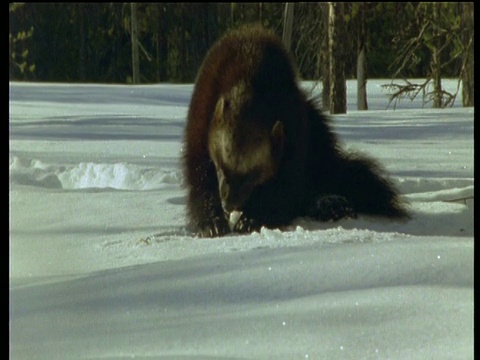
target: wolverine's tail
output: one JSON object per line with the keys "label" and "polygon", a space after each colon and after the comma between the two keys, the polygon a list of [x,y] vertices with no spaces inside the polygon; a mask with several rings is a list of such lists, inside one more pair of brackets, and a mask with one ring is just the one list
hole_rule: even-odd
{"label": "wolverine's tail", "polygon": [[401,198],[397,190],[391,181],[386,178],[384,169],[374,160],[357,153],[347,153],[340,159],[338,185],[339,193],[351,201],[357,213],[370,215],[401,219],[409,219],[410,215],[407,209],[407,202]]}

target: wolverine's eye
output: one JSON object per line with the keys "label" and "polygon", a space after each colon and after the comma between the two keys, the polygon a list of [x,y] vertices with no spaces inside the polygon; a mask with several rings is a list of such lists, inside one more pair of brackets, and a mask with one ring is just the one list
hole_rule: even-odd
{"label": "wolverine's eye", "polygon": [[224,102],[223,105],[224,111],[227,110],[231,109],[230,108],[230,100],[228,99],[224,99],[223,102]]}

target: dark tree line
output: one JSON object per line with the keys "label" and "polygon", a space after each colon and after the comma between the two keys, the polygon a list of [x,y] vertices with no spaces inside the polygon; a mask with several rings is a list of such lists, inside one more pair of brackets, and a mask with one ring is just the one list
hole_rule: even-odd
{"label": "dark tree line", "polygon": [[[132,44],[138,48],[138,83],[168,82],[193,82],[198,68],[209,47],[228,29],[248,22],[260,22],[281,36],[284,31],[285,3],[137,3],[133,6],[129,3],[10,3],[9,8],[9,24],[10,80],[122,83],[133,83],[133,70]],[[442,77],[460,77],[473,85],[473,3],[443,3],[439,6],[428,3],[342,3],[341,38],[338,44],[328,44],[329,12],[335,3],[295,3],[290,39],[290,49],[299,66],[301,76],[305,79],[323,80],[324,86],[329,83],[329,52],[333,49],[341,54],[344,78],[357,78],[359,69],[363,69],[363,76],[373,78],[429,78],[438,83],[437,73]],[[473,101],[473,89],[471,94],[463,95]],[[136,31],[132,34],[134,22]]]}

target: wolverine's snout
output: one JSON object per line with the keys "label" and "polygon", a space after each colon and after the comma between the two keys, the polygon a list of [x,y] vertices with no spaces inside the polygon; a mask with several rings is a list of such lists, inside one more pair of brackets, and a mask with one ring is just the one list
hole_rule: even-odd
{"label": "wolverine's snout", "polygon": [[221,204],[223,209],[226,214],[229,214],[234,211],[241,211],[244,204],[244,199],[231,196],[227,196],[229,195],[227,192],[226,196],[227,195],[226,197],[221,197]]}

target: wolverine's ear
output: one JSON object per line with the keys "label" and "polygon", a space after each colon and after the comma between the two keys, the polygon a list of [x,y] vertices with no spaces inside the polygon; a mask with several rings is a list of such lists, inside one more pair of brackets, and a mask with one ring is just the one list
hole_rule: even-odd
{"label": "wolverine's ear", "polygon": [[277,157],[280,158],[283,152],[284,139],[284,135],[283,124],[281,121],[276,121],[276,122],[273,127],[271,132],[272,146],[273,151],[275,156],[279,156]]}

